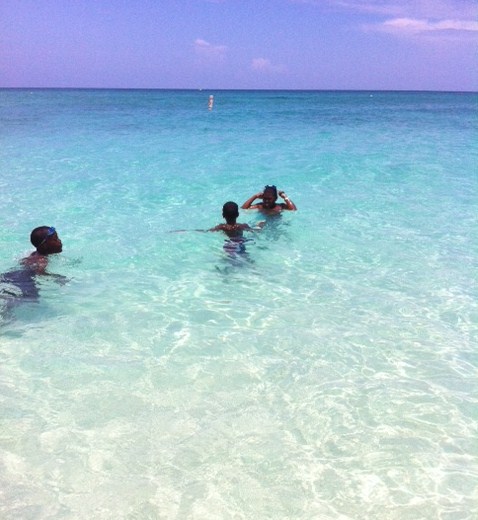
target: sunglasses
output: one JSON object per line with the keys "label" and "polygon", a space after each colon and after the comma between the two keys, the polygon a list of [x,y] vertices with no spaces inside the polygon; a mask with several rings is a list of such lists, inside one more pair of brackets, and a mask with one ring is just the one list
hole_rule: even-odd
{"label": "sunglasses", "polygon": [[48,239],[56,233],[56,231],[55,227],[49,227],[46,234],[44,239],[40,242],[39,246],[40,246],[45,243]]}

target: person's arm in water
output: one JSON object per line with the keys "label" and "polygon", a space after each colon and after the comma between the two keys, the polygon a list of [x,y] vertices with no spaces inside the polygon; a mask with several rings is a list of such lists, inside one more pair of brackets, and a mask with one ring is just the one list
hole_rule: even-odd
{"label": "person's arm in water", "polygon": [[298,210],[295,204],[291,201],[285,193],[284,191],[279,191],[278,194],[284,201],[285,204],[282,204],[283,208],[289,210],[294,211]]}
{"label": "person's arm in water", "polygon": [[243,209],[256,209],[261,206],[258,204],[253,204],[253,202],[257,199],[262,199],[263,195],[262,191],[261,193],[257,193],[249,198],[241,207]]}
{"label": "person's arm in water", "polygon": [[21,265],[27,270],[35,275],[39,275],[51,278],[58,284],[63,285],[70,281],[69,278],[59,274],[47,272],[48,260],[48,256],[40,255],[35,252],[30,255],[31,256],[25,258],[21,261]]}
{"label": "person's arm in water", "polygon": [[225,227],[227,225],[223,224],[218,224],[218,225],[214,227],[207,230],[196,230],[199,231],[206,231],[213,232],[224,231],[226,230]]}
{"label": "person's arm in water", "polygon": [[253,226],[248,226],[248,227],[247,231],[251,231],[254,232],[262,230],[266,223],[266,221],[259,221]]}
{"label": "person's arm in water", "polygon": [[239,225],[243,231],[254,232],[259,231],[264,227],[265,223],[265,221],[261,221],[256,224],[256,225],[251,227],[249,224],[239,224]]}
{"label": "person's arm in water", "polygon": [[221,231],[227,232],[236,231],[242,231],[255,232],[260,230],[265,226],[265,221],[259,221],[256,226],[252,227],[246,223],[240,223],[232,225],[224,224],[220,224],[206,231],[214,232]]}

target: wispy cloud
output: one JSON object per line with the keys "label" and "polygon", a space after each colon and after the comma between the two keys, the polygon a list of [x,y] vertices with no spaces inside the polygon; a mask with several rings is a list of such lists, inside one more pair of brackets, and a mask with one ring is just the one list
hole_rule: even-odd
{"label": "wispy cloud", "polygon": [[437,19],[455,19],[474,20],[478,12],[476,0],[326,0],[328,6],[356,12],[361,12],[392,17],[401,17]]}
{"label": "wispy cloud", "polygon": [[227,46],[223,45],[214,45],[210,43],[205,40],[199,38],[195,40],[194,45],[195,53],[199,56],[206,59],[211,60],[222,61],[225,57],[227,50]]}
{"label": "wispy cloud", "polygon": [[361,13],[365,16],[369,15],[370,21],[362,25],[362,30],[386,32],[398,36],[413,36],[418,37],[423,35],[450,38],[466,37],[478,30],[478,22],[476,22],[478,11],[478,5],[475,0],[291,0],[292,2],[314,4],[318,7],[339,12],[346,12]]}
{"label": "wispy cloud", "polygon": [[428,20],[424,20],[405,18],[394,18],[386,21],[374,27],[378,29],[389,32],[396,32],[417,34],[419,33],[443,31],[470,31],[474,32],[478,31],[478,22],[472,21],[450,20],[445,20],[434,22]]}
{"label": "wispy cloud", "polygon": [[360,12],[387,15],[397,15],[401,13],[403,8],[403,4],[407,4],[407,0],[401,2],[390,0],[290,0],[291,3],[307,4],[316,6],[327,10]]}
{"label": "wispy cloud", "polygon": [[261,57],[252,59],[251,67],[253,70],[262,72],[267,73],[286,73],[286,68],[282,65],[278,65],[272,64],[270,60]]}

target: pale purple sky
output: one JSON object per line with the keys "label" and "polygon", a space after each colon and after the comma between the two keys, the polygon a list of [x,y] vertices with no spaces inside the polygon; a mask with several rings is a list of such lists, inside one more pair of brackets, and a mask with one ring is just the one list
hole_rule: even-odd
{"label": "pale purple sky", "polygon": [[318,89],[430,90],[478,91],[477,53],[478,43],[477,0],[114,0],[0,0],[0,87],[196,88],[219,89]]}

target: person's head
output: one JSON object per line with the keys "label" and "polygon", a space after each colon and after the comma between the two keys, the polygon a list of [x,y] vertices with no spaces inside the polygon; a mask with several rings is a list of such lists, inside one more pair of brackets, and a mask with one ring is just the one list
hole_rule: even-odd
{"label": "person's head", "polygon": [[62,243],[58,236],[54,227],[44,226],[36,227],[31,233],[30,240],[32,244],[40,254],[45,255],[60,253],[62,250]]}
{"label": "person's head", "polygon": [[239,211],[238,206],[235,202],[229,201],[230,202],[226,202],[223,206],[222,214],[225,219],[227,223],[235,223],[239,215]]}
{"label": "person's head", "polygon": [[276,201],[278,197],[277,190],[276,186],[272,185],[267,185],[264,189],[262,199],[264,208],[270,209],[275,207]]}

